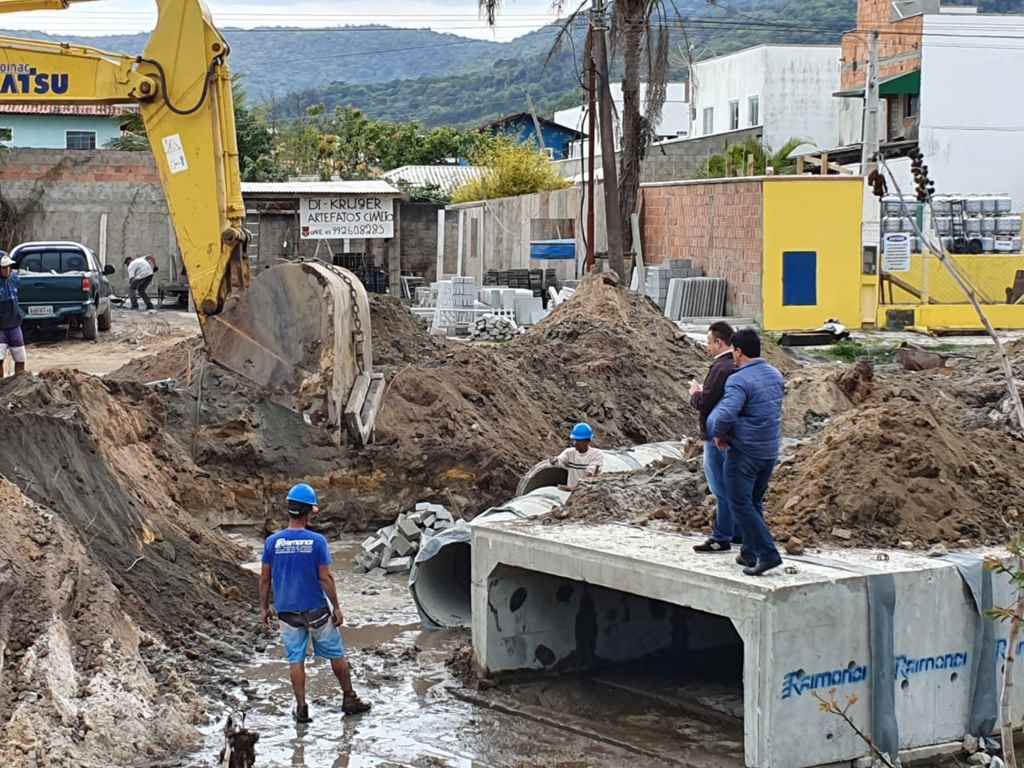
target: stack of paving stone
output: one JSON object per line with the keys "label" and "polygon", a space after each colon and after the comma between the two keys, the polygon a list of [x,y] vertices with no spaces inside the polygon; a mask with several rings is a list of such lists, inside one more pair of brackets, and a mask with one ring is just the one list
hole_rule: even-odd
{"label": "stack of paving stone", "polygon": [[507,341],[520,334],[521,330],[513,319],[490,314],[485,314],[469,325],[469,337],[474,340],[485,341]]}
{"label": "stack of paving stone", "polygon": [[376,534],[367,538],[361,545],[362,550],[356,559],[357,568],[366,573],[380,568],[386,573],[400,573],[409,571],[416,553],[423,542],[444,530],[458,526],[466,526],[463,520],[454,520],[452,514],[442,505],[424,502],[417,504],[413,512],[400,514],[395,522],[378,530]]}

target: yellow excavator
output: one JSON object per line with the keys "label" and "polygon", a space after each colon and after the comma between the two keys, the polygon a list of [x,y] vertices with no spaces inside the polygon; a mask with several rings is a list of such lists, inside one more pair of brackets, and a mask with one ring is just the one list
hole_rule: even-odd
{"label": "yellow excavator", "polygon": [[[138,104],[160,175],[210,360],[263,387],[268,397],[300,412],[312,423],[348,434],[350,444],[361,445],[371,441],[376,414],[383,396],[383,377],[373,371],[368,297],[359,279],[349,271],[318,262],[279,264],[251,278],[242,198],[227,45],[202,0],[156,0],[159,19],[142,56],[112,53],[86,46],[0,36],[0,103]],[[65,9],[83,0],[0,0],[0,13]]]}

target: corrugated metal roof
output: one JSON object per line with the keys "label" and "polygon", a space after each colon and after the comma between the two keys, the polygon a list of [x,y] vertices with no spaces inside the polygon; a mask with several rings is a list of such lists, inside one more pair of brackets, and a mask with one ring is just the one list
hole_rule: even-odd
{"label": "corrugated metal roof", "polygon": [[347,194],[356,195],[402,195],[401,191],[385,181],[378,180],[360,181],[302,182],[263,183],[253,182],[243,182],[242,187],[242,194],[314,195],[343,195]]}
{"label": "corrugated metal roof", "polygon": [[413,187],[436,186],[444,193],[450,193],[463,184],[484,175],[485,169],[477,166],[441,165],[408,165],[386,172],[383,177],[393,183],[403,182]]}
{"label": "corrugated metal roof", "polygon": [[0,103],[0,113],[9,114],[49,114],[67,116],[119,117],[127,113],[138,113],[139,107],[135,104],[110,105],[104,104],[22,104]]}

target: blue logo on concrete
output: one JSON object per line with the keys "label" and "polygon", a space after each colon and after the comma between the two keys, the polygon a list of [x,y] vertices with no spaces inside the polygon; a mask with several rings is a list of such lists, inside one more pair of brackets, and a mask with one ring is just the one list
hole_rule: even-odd
{"label": "blue logo on concrete", "polygon": [[919,673],[937,670],[956,669],[966,666],[968,658],[968,652],[959,652],[930,657],[913,658],[902,655],[896,656],[896,677],[906,678]]}
{"label": "blue logo on concrete", "polygon": [[831,671],[808,674],[800,670],[786,674],[784,679],[782,699],[787,699],[794,695],[801,695],[805,692],[821,688],[833,688],[863,682],[868,676],[868,666],[852,666]]}
{"label": "blue logo on concrete", "polygon": [[[1008,640],[1004,638],[998,640],[996,643],[996,651],[999,658],[1005,660],[1007,655]],[[1020,640],[1016,648],[1016,657],[1020,657],[1024,651],[1024,640]]]}
{"label": "blue logo on concrete", "polygon": [[69,73],[39,73],[36,68],[23,64],[0,64],[0,95],[12,94],[19,95],[27,95],[31,94],[40,95],[52,94],[61,95],[67,93],[69,86]]}

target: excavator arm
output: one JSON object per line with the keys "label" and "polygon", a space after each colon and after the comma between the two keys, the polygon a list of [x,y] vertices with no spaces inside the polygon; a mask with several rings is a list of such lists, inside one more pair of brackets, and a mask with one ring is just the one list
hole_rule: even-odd
{"label": "excavator arm", "polygon": [[[111,53],[85,46],[0,36],[0,103],[138,103],[159,172],[210,359],[266,388],[268,395],[305,414],[312,422],[346,429],[354,444],[369,442],[383,390],[381,376],[373,374],[368,297],[360,281],[346,270],[319,263],[283,264],[264,271],[253,281],[245,251],[248,240],[242,196],[227,43],[217,30],[202,0],[157,0],[158,22],[142,56]],[[66,8],[76,0],[0,0],[0,12]]]}

